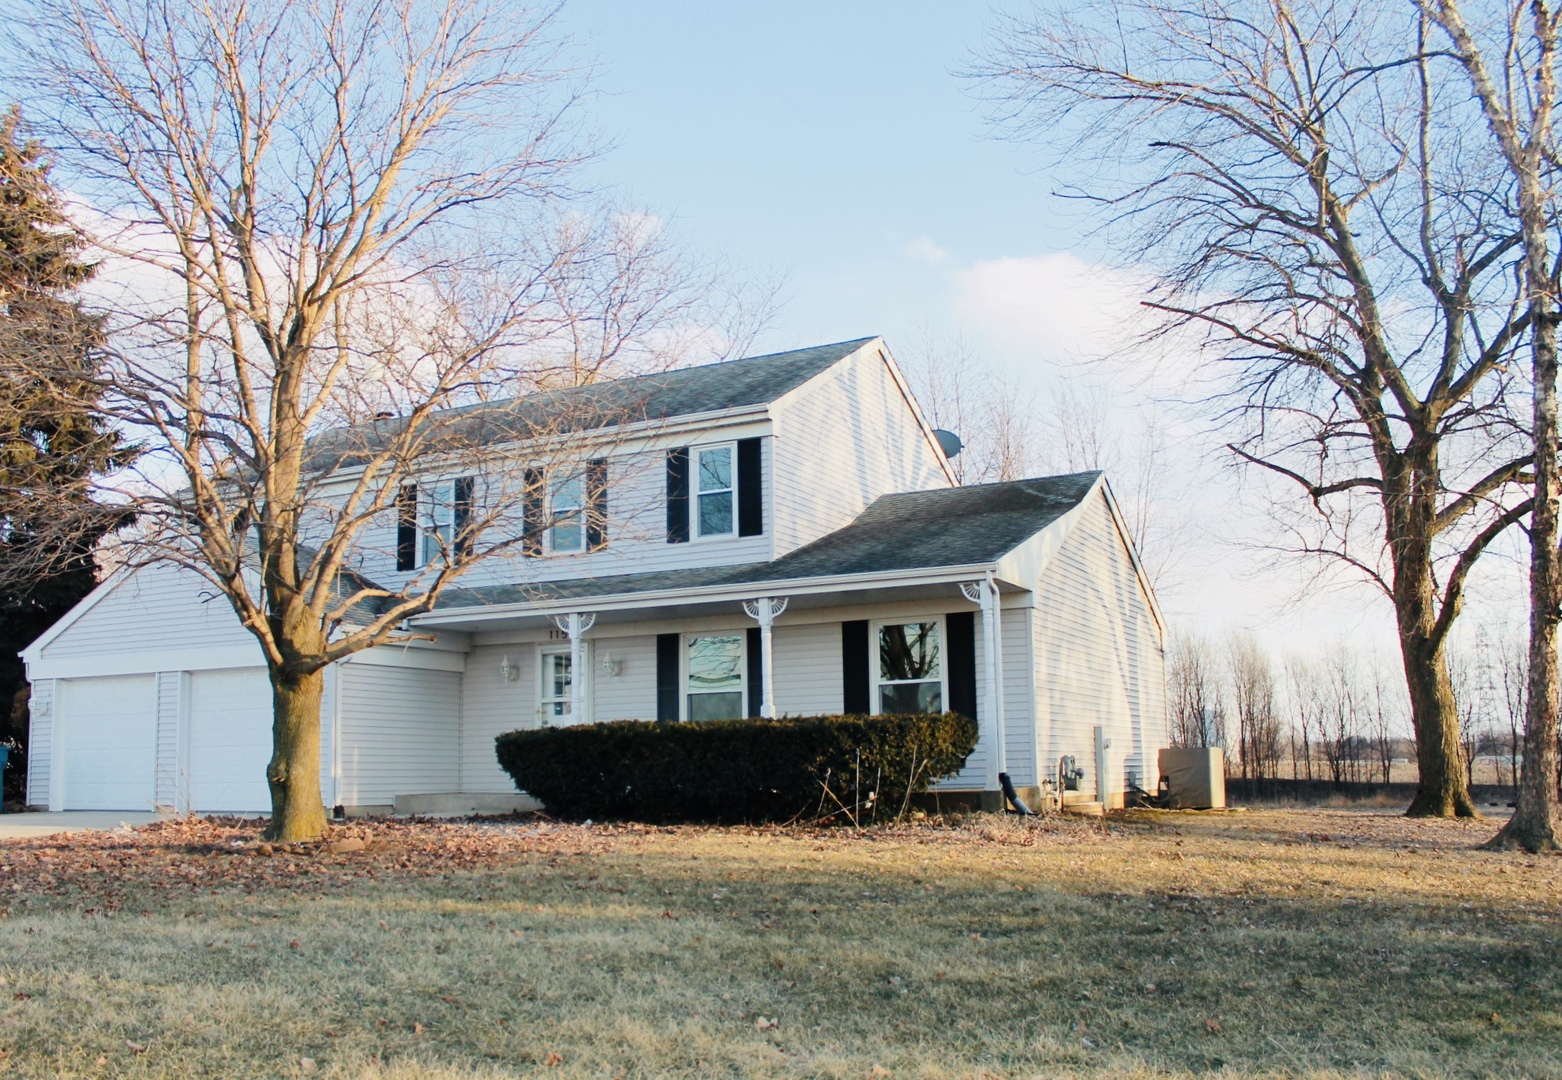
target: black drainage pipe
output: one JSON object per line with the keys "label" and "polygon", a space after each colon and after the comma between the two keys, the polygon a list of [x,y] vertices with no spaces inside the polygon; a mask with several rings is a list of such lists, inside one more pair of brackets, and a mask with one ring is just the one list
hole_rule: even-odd
{"label": "black drainage pipe", "polygon": [[1016,813],[1020,816],[1035,816],[1034,812],[1020,799],[1010,777],[1005,771],[999,774],[1000,786],[1004,797],[1013,807],[1013,811],[1006,808],[1006,812]]}

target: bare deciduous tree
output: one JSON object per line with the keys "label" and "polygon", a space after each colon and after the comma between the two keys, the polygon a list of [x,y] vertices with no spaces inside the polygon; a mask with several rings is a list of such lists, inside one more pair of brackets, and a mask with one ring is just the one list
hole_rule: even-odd
{"label": "bare deciduous tree", "polygon": [[[545,473],[513,467],[505,454],[526,446],[538,463],[581,467],[557,437],[634,406],[604,393],[566,417],[549,389],[592,381],[630,366],[662,366],[678,327],[692,320],[693,284],[669,262],[653,220],[624,212],[595,217],[572,184],[583,155],[571,124],[576,93],[564,78],[545,14],[490,0],[398,0],[369,4],[156,0],[42,0],[22,31],[43,132],[58,150],[62,172],[91,207],[91,238],[131,289],[107,306],[117,333],[105,405],[148,446],[133,486],[142,528],[126,561],[167,560],[199,572],[215,585],[262,647],[274,698],[271,838],[309,839],[326,828],[318,777],[323,670],[331,663],[392,638],[474,564],[515,553],[522,530],[514,527]],[[395,533],[404,483],[434,465],[469,478],[432,504],[436,552],[386,585],[358,572],[367,551]],[[513,405],[472,410],[451,408],[512,395]]]}
{"label": "bare deciduous tree", "polygon": [[1314,779],[1313,767],[1317,745],[1322,736],[1323,714],[1325,710],[1323,682],[1318,665],[1304,657],[1292,656],[1287,658],[1285,665],[1287,693],[1290,705],[1295,716],[1292,761],[1292,777],[1309,781]]}
{"label": "bare deciduous tree", "polygon": [[1497,677],[1500,684],[1499,704],[1506,729],[1506,745],[1510,774],[1510,783],[1516,787],[1519,782],[1519,767],[1523,734],[1527,712],[1528,674],[1528,661],[1524,642],[1516,637],[1504,636],[1497,646]]}
{"label": "bare deciduous tree", "polygon": [[952,464],[960,484],[976,484],[1020,479],[1034,474],[1039,461],[1036,445],[1038,408],[1035,394],[1002,375],[961,337],[944,337],[925,330],[900,355],[919,404],[932,425],[956,433],[965,445]]}
{"label": "bare deciduous tree", "polygon": [[1011,129],[1045,144],[1136,266],[1160,267],[1160,291],[1148,304],[1166,320],[1156,331],[1166,343],[1183,336],[1223,363],[1218,418],[1233,428],[1232,454],[1299,493],[1291,551],[1342,565],[1381,591],[1394,606],[1420,770],[1411,815],[1475,815],[1459,760],[1457,714],[1442,654],[1472,567],[1493,540],[1529,511],[1530,445],[1508,407],[1511,360],[1533,318],[1512,287],[1520,245],[1514,221],[1514,183],[1470,137],[1479,122],[1464,91],[1433,79],[1417,12],[1332,0],[1253,7],[1212,0],[1188,8],[1150,0],[1128,0],[1010,18],[984,71]]}
{"label": "bare deciduous tree", "polygon": [[1171,744],[1180,747],[1224,746],[1226,742],[1225,715],[1221,695],[1219,663],[1214,650],[1206,638],[1186,632],[1176,632],[1169,643],[1167,673]]}
{"label": "bare deciduous tree", "polygon": [[1232,710],[1238,725],[1238,755],[1242,778],[1262,780],[1277,776],[1280,754],[1281,729],[1276,704],[1276,682],[1270,656],[1251,633],[1236,633],[1228,640],[1226,660]]}
{"label": "bare deciduous tree", "polygon": [[1558,51],[1562,48],[1562,11],[1546,0],[1482,6],[1473,26],[1461,0],[1422,0],[1421,10],[1442,29],[1475,97],[1516,194],[1518,239],[1521,245],[1524,318],[1528,325],[1532,392],[1530,424],[1534,470],[1533,510],[1530,516],[1530,629],[1523,768],[1515,812],[1492,842],[1496,848],[1519,847],[1532,852],[1562,849],[1562,799],[1558,790],[1559,691],[1562,687],[1557,651],[1558,622],[1562,620],[1562,526],[1558,517],[1562,496],[1562,464],[1559,460],[1557,324],[1562,317],[1562,270],[1557,255],[1559,149],[1555,129]]}

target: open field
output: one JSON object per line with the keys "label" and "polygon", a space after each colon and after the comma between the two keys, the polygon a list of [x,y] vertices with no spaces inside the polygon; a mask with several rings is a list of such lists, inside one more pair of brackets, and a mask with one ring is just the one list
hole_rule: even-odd
{"label": "open field", "polygon": [[1226,814],[1139,814],[1101,825],[1052,819],[1038,825],[987,817],[853,833],[576,826],[529,822],[454,825],[375,823],[337,831],[367,840],[364,851],[258,854],[253,825],[185,823],[0,846],[0,1075],[11,1077],[311,1076],[354,1078],[747,1076],[836,1077],[1269,1075],[1562,1076],[1562,860],[1476,852],[1493,823],[1414,822],[1376,811],[1258,811]]}

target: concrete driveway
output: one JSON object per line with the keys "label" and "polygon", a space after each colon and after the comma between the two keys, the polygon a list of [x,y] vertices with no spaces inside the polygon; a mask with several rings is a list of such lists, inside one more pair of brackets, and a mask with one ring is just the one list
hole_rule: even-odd
{"label": "concrete driveway", "polygon": [[162,820],[169,816],[155,812],[101,811],[35,812],[34,813],[0,814],[0,840],[34,838],[57,834],[87,831],[111,831],[123,825],[136,826]]}

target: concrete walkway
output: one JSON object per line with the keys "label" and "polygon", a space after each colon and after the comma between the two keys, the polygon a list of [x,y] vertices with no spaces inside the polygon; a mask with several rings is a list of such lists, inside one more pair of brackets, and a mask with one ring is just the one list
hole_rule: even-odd
{"label": "concrete walkway", "polygon": [[67,811],[30,813],[0,814],[0,840],[43,837],[48,835],[96,830],[111,831],[122,825],[137,826],[165,819],[168,815],[152,812],[106,811]]}

